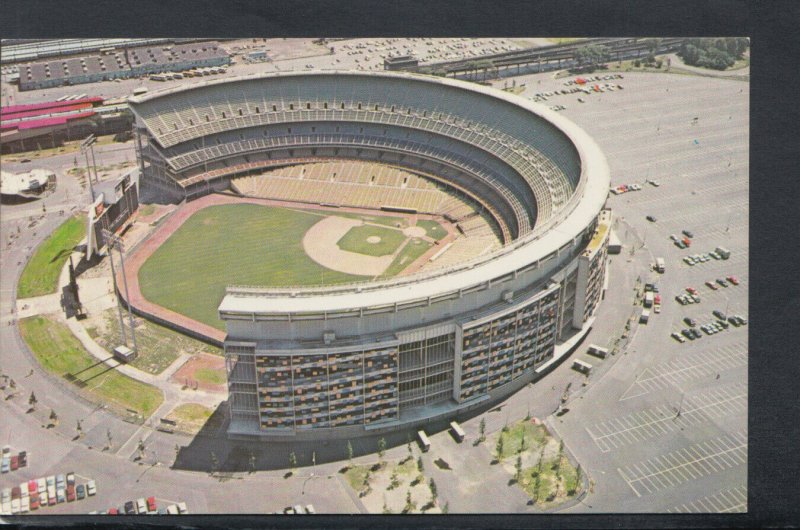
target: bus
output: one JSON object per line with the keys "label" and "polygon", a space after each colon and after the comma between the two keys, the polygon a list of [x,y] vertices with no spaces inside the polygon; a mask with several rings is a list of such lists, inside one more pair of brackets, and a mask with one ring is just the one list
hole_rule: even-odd
{"label": "bus", "polygon": [[584,374],[589,374],[592,368],[592,365],[586,362],[579,359],[576,359],[573,363],[572,368]]}
{"label": "bus", "polygon": [[133,95],[135,96],[142,95],[148,92],[148,89],[145,87],[138,87],[133,90]]}
{"label": "bus", "polygon": [[465,438],[465,433],[458,423],[454,421],[450,423],[451,432],[453,436],[457,442],[462,443]]}
{"label": "bus", "polygon": [[657,258],[656,259],[656,271],[660,273],[664,273],[665,271],[665,265],[664,258],[660,257],[659,257]]}
{"label": "bus", "polygon": [[587,353],[595,356],[601,358],[605,358],[608,354],[608,349],[597,346],[598,345],[591,344],[588,348]]}
{"label": "bus", "polygon": [[430,448],[431,444],[427,436],[423,430],[419,430],[417,434],[420,445],[423,452],[427,452]]}

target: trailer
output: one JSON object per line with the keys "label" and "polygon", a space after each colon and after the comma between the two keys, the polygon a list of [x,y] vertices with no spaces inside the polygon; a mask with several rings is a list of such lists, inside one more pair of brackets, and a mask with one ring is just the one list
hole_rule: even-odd
{"label": "trailer", "polygon": [[592,365],[586,362],[579,359],[576,359],[573,363],[572,368],[584,374],[589,374],[592,368]]}
{"label": "trailer", "polygon": [[450,423],[451,432],[456,441],[460,443],[465,439],[465,433],[459,424],[455,421]]}
{"label": "trailer", "polygon": [[419,430],[417,434],[419,443],[422,451],[427,452],[430,448],[431,444],[424,430]]}
{"label": "trailer", "polygon": [[595,356],[601,358],[607,357],[608,353],[608,349],[592,344],[588,348],[587,353]]}

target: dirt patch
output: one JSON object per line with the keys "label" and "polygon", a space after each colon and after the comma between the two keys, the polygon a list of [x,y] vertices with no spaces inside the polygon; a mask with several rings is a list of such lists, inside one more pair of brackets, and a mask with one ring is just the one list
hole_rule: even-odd
{"label": "dirt patch", "polygon": [[[190,359],[170,377],[170,381],[191,388],[195,388],[208,392],[227,392],[227,387],[225,380],[225,361],[222,357],[205,354],[198,354]],[[211,382],[215,377],[208,377],[209,373],[217,373],[221,374],[222,383],[215,383]]]}
{"label": "dirt patch", "polygon": [[324,267],[348,274],[377,276],[383,273],[393,260],[393,255],[377,257],[341,250],[336,243],[353,227],[363,225],[361,220],[332,216],[323,219],[311,227],[304,236],[302,242],[304,251],[313,260]]}

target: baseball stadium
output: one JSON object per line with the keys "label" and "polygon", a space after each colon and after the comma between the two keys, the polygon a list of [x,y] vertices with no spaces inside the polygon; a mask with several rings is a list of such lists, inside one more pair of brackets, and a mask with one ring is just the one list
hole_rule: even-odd
{"label": "baseball stadium", "polygon": [[504,91],[454,79],[414,74],[322,71],[260,74],[195,83],[130,97],[142,194],[179,205],[128,255],[127,264],[131,303],[139,313],[225,348],[231,438],[296,439],[344,438],[424,425],[491,405],[543,376],[590,327],[603,294],[611,216],[605,205],[611,176],[600,148],[584,131],[549,109]]}

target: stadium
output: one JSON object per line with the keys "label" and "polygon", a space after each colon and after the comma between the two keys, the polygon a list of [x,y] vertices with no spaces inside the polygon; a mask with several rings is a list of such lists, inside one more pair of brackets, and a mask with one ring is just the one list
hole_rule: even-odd
{"label": "stadium", "polygon": [[590,327],[603,292],[611,214],[604,208],[610,181],[608,165],[598,145],[578,127],[548,109],[506,92],[452,79],[409,73],[318,72],[263,74],[205,82],[130,97],[143,192],[180,204],[176,212],[132,252],[133,303],[137,310],[224,346],[229,387],[229,437],[276,439],[343,438],[410,427],[453,418],[502,399],[548,371]]}

